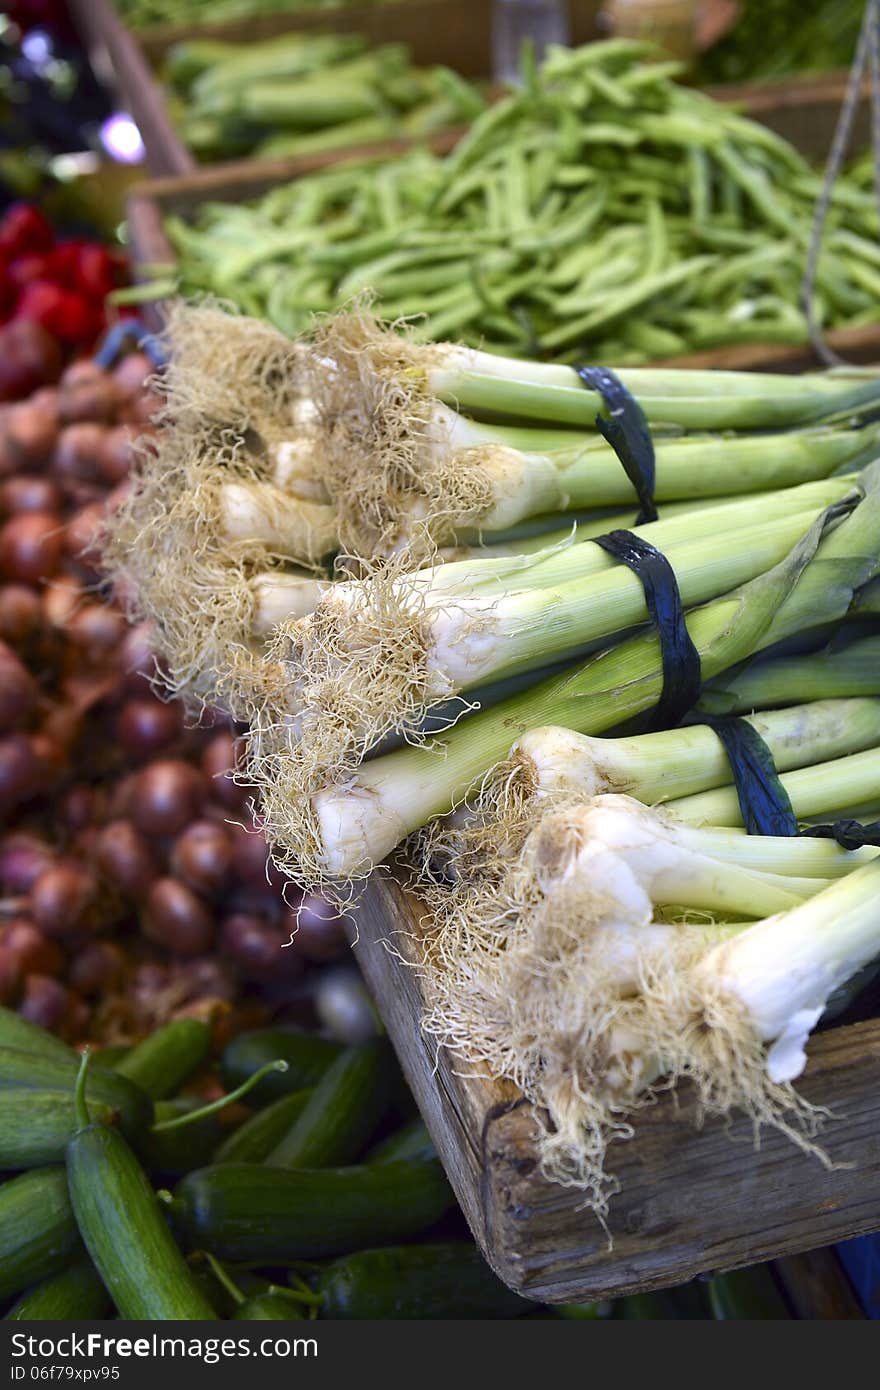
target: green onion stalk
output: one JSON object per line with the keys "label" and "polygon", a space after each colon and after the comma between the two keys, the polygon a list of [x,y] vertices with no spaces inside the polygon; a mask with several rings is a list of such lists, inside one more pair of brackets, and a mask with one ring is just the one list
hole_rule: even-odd
{"label": "green onion stalk", "polygon": [[[600,393],[584,384],[574,368],[499,356],[449,344],[420,345],[360,312],[332,315],[315,329],[311,396],[322,422],[326,484],[339,509],[341,532],[362,555],[382,554],[407,544],[416,554],[420,540],[447,542],[457,529],[502,530],[529,516],[559,510],[621,504],[632,494],[628,478],[596,425],[607,409]],[[808,374],[800,377],[622,367],[618,374],[657,437],[656,495],[660,501],[790,485],[876,455],[876,430],[818,430],[812,427],[829,420],[851,420],[880,402],[880,378],[869,375]],[[668,432],[697,431],[698,437],[664,438]],[[750,431],[749,437],[718,437],[725,431]],[[792,434],[755,437],[754,431],[785,431]]]}
{"label": "green onion stalk", "polygon": [[[329,784],[344,783],[382,739],[395,734],[414,740],[429,711],[441,701],[463,700],[468,692],[612,641],[648,619],[641,580],[596,545],[557,546],[529,556],[459,561],[398,578],[388,572],[332,586],[307,618],[280,625],[269,647],[265,669],[270,692],[251,717],[258,742],[265,731],[288,732],[287,791],[299,801]],[[770,495],[759,525],[747,524],[753,510],[748,502],[722,508],[723,525],[712,527],[712,511],[685,515],[643,526],[639,534],[662,548],[674,569],[684,605],[690,607],[730,591],[780,562],[817,516],[817,491],[823,504],[853,494],[853,481],[846,477]]]}
{"label": "green onion stalk", "polygon": [[[420,746],[409,746],[351,767],[340,781],[304,781],[286,718],[254,724],[249,739],[251,770],[260,789],[264,821],[280,865],[295,878],[350,892],[353,880],[364,877],[407,836],[460,803],[493,766],[508,755],[512,742],[532,728],[553,723],[582,733],[601,734],[651,709],[660,697],[664,680],[658,638],[647,629],[461,722],[445,734]],[[861,474],[861,501],[847,516],[834,506],[813,523],[785,558],[737,589],[691,611],[687,628],[700,656],[704,679],[710,680],[756,652],[810,628],[843,618],[859,588],[880,571],[880,470],[872,468]]]}
{"label": "green onion stalk", "polygon": [[[832,997],[880,953],[880,857],[817,842],[684,828],[626,797],[602,796],[539,820],[516,859],[507,861],[480,920],[447,914],[425,930],[413,950],[428,1004],[424,1028],[463,1063],[513,1081],[551,1121],[537,1136],[542,1166],[548,1178],[584,1189],[588,1205],[604,1220],[615,1184],[604,1168],[608,1143],[632,1136],[636,1112],[663,1087],[685,1076],[696,1083],[700,1115],[745,1112],[756,1128],[769,1123],[814,1153],[819,1115],[797,1096],[790,1084],[805,1067],[805,1042]],[[738,863],[738,845],[765,863],[830,867],[795,904],[777,907],[764,916],[761,904],[786,889]]]}
{"label": "green onion stalk", "polygon": [[[648,805],[663,804],[687,824],[742,825],[727,752],[718,735],[705,723],[683,727],[627,737],[595,737],[552,725],[532,729],[515,742],[508,757],[493,767],[469,801],[465,812],[435,824],[426,840],[432,861],[443,861],[461,885],[478,892],[486,864],[516,853],[541,816],[561,806],[609,793],[625,793]],[[751,715],[747,720],[765,742],[798,818],[832,814],[855,805],[880,784],[880,699],[847,698],[809,703]],[[876,668],[874,689],[880,693],[880,667]]]}
{"label": "green onion stalk", "polygon": [[[818,651],[794,656],[779,656],[747,663],[744,667],[707,684],[702,693],[699,709],[715,715],[739,714],[756,708],[767,709],[800,700],[806,690],[816,699],[875,694],[880,670],[880,637],[869,636],[847,641],[833,640]],[[861,613],[862,590],[856,596],[851,611],[854,617]]]}

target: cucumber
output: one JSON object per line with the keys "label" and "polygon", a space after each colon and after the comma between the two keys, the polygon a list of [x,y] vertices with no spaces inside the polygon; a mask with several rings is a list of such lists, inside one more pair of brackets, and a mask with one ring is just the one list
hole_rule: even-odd
{"label": "cucumber", "polygon": [[210,1051],[212,1034],[209,1025],[193,1017],[172,1021],[159,1029],[130,1050],[114,1066],[115,1071],[136,1084],[154,1100],[162,1100],[175,1095],[180,1088],[206,1060]]}
{"label": "cucumber", "polygon": [[[20,1090],[29,1092],[54,1090],[72,1097],[79,1069],[79,1058],[74,1055],[69,1059],[45,1057],[9,1047],[0,1047],[0,1091]],[[149,1097],[134,1083],[110,1070],[96,1067],[88,1074],[86,1099],[109,1106],[118,1115],[121,1128],[129,1137],[136,1139],[143,1134],[152,1121],[153,1105]]]}
{"label": "cucumber", "polygon": [[212,1166],[188,1175],[177,1188],[171,1210],[175,1224],[190,1247],[210,1249],[218,1258],[246,1262],[286,1263],[346,1253],[368,1245],[399,1241],[415,1236],[434,1225],[455,1202],[438,1161],[290,1171],[258,1164],[232,1164]]}
{"label": "cucumber", "polygon": [[375,1038],[366,1043],[346,1049],[332,1064],[317,1085],[298,1119],[264,1161],[271,1165],[296,1168],[313,1168],[344,1165],[358,1158],[389,1107],[396,1064],[388,1039]]}
{"label": "cucumber", "polygon": [[302,1309],[296,1307],[294,1303],[280,1296],[266,1292],[248,1299],[237,1307],[232,1315],[233,1319],[254,1320],[276,1319],[281,1320],[302,1320],[304,1315]]}
{"label": "cucumber", "polygon": [[4,1007],[0,1007],[0,1047],[11,1047],[48,1057],[53,1057],[75,1062],[78,1058],[76,1052],[55,1035],[23,1018],[17,1013]]}
{"label": "cucumber", "polygon": [[475,1245],[463,1242],[417,1244],[363,1250],[332,1263],[320,1275],[316,1290],[323,1298],[320,1318],[373,1320],[388,1319],[475,1319],[512,1318],[534,1309],[535,1304],[511,1291],[492,1271]]}
{"label": "cucumber", "polygon": [[99,1123],[90,1123],[76,1133],[67,1146],[66,1165],[71,1204],[86,1248],[121,1317],[130,1320],[216,1320],[216,1314],[197,1284],[170,1231],[150,1183],[127,1142],[118,1131]]}
{"label": "cucumber", "polygon": [[34,1169],[0,1185],[0,1299],[8,1298],[33,1284],[64,1270],[82,1247],[69,1196],[65,1171],[62,1166]]}
{"label": "cucumber", "polygon": [[100,1278],[90,1262],[83,1260],[27,1290],[5,1315],[6,1320],[97,1320],[106,1317],[112,1308],[112,1303]]}
{"label": "cucumber", "polygon": [[228,1043],[223,1053],[221,1067],[224,1084],[232,1090],[246,1080],[263,1065],[277,1058],[282,1058],[289,1064],[287,1073],[271,1073],[263,1079],[249,1096],[250,1104],[262,1105],[291,1092],[315,1085],[343,1050],[342,1045],[302,1032],[273,1029],[240,1034]]}
{"label": "cucumber", "polygon": [[[0,1124],[0,1168],[14,1170],[64,1162],[66,1144],[78,1126],[72,1095],[61,1091],[37,1091],[15,1090],[4,1093],[0,1105],[3,1120]],[[112,1122],[114,1111],[105,1104],[96,1102],[93,1108],[105,1122]]]}
{"label": "cucumber", "polygon": [[306,1088],[282,1097],[251,1116],[219,1145],[210,1160],[214,1163],[245,1162],[262,1162],[297,1121],[313,1093],[312,1089]]}
{"label": "cucumber", "polygon": [[385,1163],[406,1160],[428,1159],[437,1158],[436,1150],[426,1128],[419,1118],[393,1133],[369,1151],[365,1160],[370,1163]]}
{"label": "cucumber", "polygon": [[[185,1126],[168,1130],[150,1130],[137,1147],[138,1155],[147,1171],[153,1176],[160,1176],[164,1179],[178,1179],[190,1171],[209,1163],[225,1132],[223,1126],[215,1115],[208,1115]],[[200,1097],[187,1095],[155,1102],[155,1122],[177,1118],[201,1108],[204,1102]],[[95,1119],[94,1107],[90,1107]]]}

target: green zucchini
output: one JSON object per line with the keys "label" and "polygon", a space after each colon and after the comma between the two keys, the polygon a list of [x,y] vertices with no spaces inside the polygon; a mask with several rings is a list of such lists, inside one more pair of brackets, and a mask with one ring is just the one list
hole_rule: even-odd
{"label": "green zucchini", "polygon": [[[164,1179],[178,1179],[190,1171],[209,1163],[225,1132],[224,1127],[215,1115],[207,1115],[182,1127],[165,1130],[150,1130],[137,1147],[138,1155],[147,1171],[153,1176],[160,1176]],[[155,1102],[155,1119],[157,1123],[189,1114],[203,1106],[204,1102],[200,1097],[187,1095]]]}
{"label": "green zucchini", "polygon": [[[57,1091],[73,1096],[79,1068],[79,1059],[74,1055],[69,1059],[47,1057],[8,1047],[0,1047],[0,1091]],[[110,1070],[95,1066],[88,1075],[86,1095],[89,1102],[97,1102],[108,1106],[118,1114],[121,1128],[132,1140],[140,1137],[152,1121],[153,1105],[149,1097],[134,1083]]]}
{"label": "green zucchini", "polygon": [[407,1160],[430,1159],[437,1157],[436,1150],[429,1134],[421,1119],[418,1118],[394,1132],[368,1152],[365,1161],[371,1163],[383,1163]]}
{"label": "green zucchini", "polygon": [[25,1019],[15,1012],[4,1007],[0,1007],[0,1047],[11,1047],[44,1056],[76,1062],[77,1058],[76,1052],[60,1039],[45,1029]]}
{"label": "green zucchini", "polygon": [[189,1174],[177,1188],[171,1211],[176,1225],[190,1247],[206,1247],[221,1259],[283,1263],[342,1254],[369,1245],[412,1238],[434,1225],[455,1201],[438,1162],[415,1162],[342,1168],[286,1170],[258,1164],[232,1164],[212,1166]]}
{"label": "green zucchini", "polygon": [[192,1017],[172,1021],[159,1029],[130,1050],[113,1066],[116,1072],[132,1081],[154,1100],[163,1100],[175,1095],[181,1087],[205,1061],[210,1051],[212,1034],[209,1025]]}
{"label": "green zucchini", "polygon": [[314,1168],[344,1165],[358,1158],[383,1117],[389,1105],[396,1065],[392,1049],[386,1038],[374,1038],[364,1044],[346,1049],[331,1065],[314,1089],[300,1116],[265,1160],[269,1165],[296,1168]]}
{"label": "green zucchini", "polygon": [[532,1310],[536,1305],[510,1290],[492,1271],[475,1245],[463,1242],[431,1243],[362,1250],[331,1263],[321,1274],[315,1290],[324,1298],[319,1317],[331,1319],[476,1319],[511,1318]]}
{"label": "green zucchini", "polygon": [[160,1205],[145,1174],[125,1139],[118,1131],[99,1123],[90,1123],[76,1133],[68,1145],[66,1162],[71,1204],[86,1248],[121,1317],[132,1320],[215,1320],[214,1310],[199,1288],[170,1231]]}
{"label": "green zucchini", "polygon": [[83,1260],[27,1290],[5,1315],[6,1320],[56,1320],[61,1321],[102,1319],[112,1310],[112,1303],[100,1278],[89,1261]]}
{"label": "green zucchini", "polygon": [[306,1088],[282,1097],[251,1116],[241,1125],[224,1139],[211,1157],[212,1163],[247,1162],[262,1162],[297,1121],[313,1093],[312,1089]]}
{"label": "green zucchini", "polygon": [[343,1050],[341,1045],[306,1033],[288,1030],[269,1029],[240,1034],[229,1042],[223,1052],[221,1067],[224,1083],[230,1089],[237,1087],[262,1066],[277,1058],[283,1058],[289,1066],[286,1073],[273,1073],[265,1077],[249,1096],[249,1103],[256,1105],[265,1104],[291,1092],[315,1085]]}
{"label": "green zucchini", "polygon": [[33,1169],[0,1185],[0,1300],[20,1293],[23,1289],[64,1269],[81,1249],[80,1239],[69,1196],[65,1171],[61,1166]]}
{"label": "green zucchini", "polygon": [[[64,1161],[66,1144],[78,1126],[72,1094],[59,1091],[37,1091],[15,1090],[5,1092],[0,1103],[3,1118],[0,1122],[0,1168],[10,1170],[31,1168]],[[111,1123],[114,1113],[108,1105],[96,1101],[94,1111],[107,1123]]]}

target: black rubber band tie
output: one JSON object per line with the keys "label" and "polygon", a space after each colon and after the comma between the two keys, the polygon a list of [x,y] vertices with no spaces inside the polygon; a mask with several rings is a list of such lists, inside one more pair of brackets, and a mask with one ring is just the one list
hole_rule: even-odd
{"label": "black rubber band tie", "polygon": [[681,597],[675,572],[665,555],[633,532],[617,530],[591,540],[634,572],[642,584],[649,616],[660,641],[663,676],[662,694],[649,720],[649,729],[667,728],[676,725],[699,699],[702,687],[701,659],[687,629]]}
{"label": "black rubber band tie", "polygon": [[715,732],[725,749],[732,771],[734,784],[745,828],[749,834],[791,837],[798,834],[797,822],[789,797],[780,779],[770,748],[755,728],[745,719],[734,717],[704,718],[703,722]]}
{"label": "black rubber band tie", "polygon": [[852,851],[867,846],[880,847],[880,821],[864,824],[857,821],[844,819],[833,823],[803,827],[799,832],[800,836],[833,839],[845,850]]}
{"label": "black rubber band tie", "polygon": [[635,524],[639,525],[657,520],[658,514],[654,499],[656,463],[653,441],[646,417],[636,398],[611,369],[599,366],[593,367],[584,366],[573,368],[584,385],[600,394],[609,416],[598,414],[595,421],[596,427],[617,455],[638,497],[640,508]]}

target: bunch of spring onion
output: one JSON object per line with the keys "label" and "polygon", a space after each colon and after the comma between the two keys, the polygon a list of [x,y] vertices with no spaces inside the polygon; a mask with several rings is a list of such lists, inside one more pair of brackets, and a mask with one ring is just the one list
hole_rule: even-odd
{"label": "bunch of spring onion", "polygon": [[[336,164],[273,189],[253,205],[211,200],[189,218],[171,218],[165,224],[177,258],[180,291],[189,294],[208,291],[295,334],[306,330],[314,313],[334,312],[363,290],[373,291],[384,318],[419,316],[416,331],[426,341],[453,338],[494,351],[576,362],[638,363],[742,343],[805,343],[807,336],[799,293],[820,179],[791,144],[723,104],[672,80],[678,69],[641,44],[620,40],[571,50],[552,48],[538,71],[480,116],[450,156],[437,157],[420,148],[391,159]],[[824,327],[877,323],[878,288],[877,216],[872,192],[843,177],[834,188],[828,231],[818,268],[816,313]]]}
{"label": "bunch of spring onion", "polygon": [[[399,637],[401,604],[394,583],[372,580],[337,586],[300,625],[298,650],[291,652],[292,626],[282,626],[274,646],[279,688],[255,715],[251,733],[251,768],[260,787],[263,815],[281,864],[301,879],[340,883],[365,876],[411,833],[454,807],[509,752],[514,734],[551,723],[587,735],[602,734],[653,708],[662,693],[663,675],[659,641],[646,622],[640,583],[596,548],[586,544],[535,557],[517,573],[510,561],[471,560],[416,576],[403,590],[416,615]],[[707,682],[754,655],[812,630],[822,632],[845,617],[860,589],[880,572],[880,468],[875,464],[847,483],[847,515],[839,504],[789,512],[771,521],[763,498],[763,525],[744,528],[738,517],[732,545],[727,527],[715,529],[711,548],[698,538],[678,546],[670,542],[688,516],[643,528],[669,549],[688,608],[686,622]],[[435,697],[445,680],[467,689],[469,671],[478,670],[481,681],[512,668],[535,669],[555,655],[594,643],[601,649],[535,682],[459,721],[439,738],[420,740],[418,726],[427,669]],[[408,745],[385,752],[374,745],[393,719],[377,713],[377,698],[390,683]],[[855,662],[849,689],[841,661],[836,694],[876,693],[877,673]],[[445,568],[468,578],[466,591],[435,589],[436,603],[427,600]],[[474,590],[474,573],[487,563],[490,571],[481,590]],[[574,579],[559,578],[565,560],[572,561]],[[301,631],[305,626],[315,649],[310,653]]]}
{"label": "bunch of spring onion", "polygon": [[[263,696],[264,683],[290,685],[278,661],[264,667],[257,661],[275,624],[300,619],[328,597],[314,624],[337,610],[334,557],[396,558],[402,574],[446,544],[461,561],[482,541],[488,563],[472,573],[449,566],[386,586],[392,608],[412,626],[410,592],[433,604],[442,590],[457,600],[492,574],[491,591],[545,587],[550,593],[611,566],[595,550],[573,543],[633,521],[633,486],[595,422],[604,405],[572,370],[494,357],[448,345],[428,349],[356,312],[320,324],[309,342],[292,343],[267,325],[210,304],[177,307],[168,327],[165,427],[140,467],[134,493],[109,526],[107,566],[121,578],[139,616],[153,622],[169,687],[195,701],[218,700],[242,716]],[[725,526],[764,523],[829,504],[847,488],[836,475],[875,457],[880,429],[859,417],[880,395],[875,379],[817,374],[801,378],[633,369],[621,373],[647,415],[656,440],[656,493],[665,521],[657,543],[689,541],[714,522],[685,516],[721,501],[763,492],[766,506],[756,515],[750,501],[729,513]],[[709,596],[757,571],[767,534],[744,567],[697,578],[688,601]],[[379,619],[377,587],[339,589],[339,616]],[[626,620],[622,611],[609,627],[597,619],[584,635],[557,630],[547,659],[618,630]],[[471,685],[426,678],[417,705]],[[377,729],[400,723],[377,706]],[[569,548],[553,557],[539,553],[564,538]]]}
{"label": "bunch of spring onion", "polygon": [[806,1039],[836,994],[880,953],[880,850],[848,851],[827,840],[749,835],[716,828],[692,829],[623,795],[571,800],[538,818],[515,856],[498,860],[491,893],[452,908],[434,888],[434,923],[421,939],[417,959],[428,1007],[424,1028],[462,1061],[513,1081],[548,1119],[538,1141],[543,1170],[550,1179],[580,1187],[601,1219],[615,1185],[605,1166],[608,1144],[631,1136],[634,1113],[664,1087],[684,1076],[695,1082],[700,1115],[742,1112],[758,1127],[768,1123],[824,1158],[813,1140],[821,1118],[790,1086],[806,1065]]}

